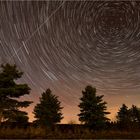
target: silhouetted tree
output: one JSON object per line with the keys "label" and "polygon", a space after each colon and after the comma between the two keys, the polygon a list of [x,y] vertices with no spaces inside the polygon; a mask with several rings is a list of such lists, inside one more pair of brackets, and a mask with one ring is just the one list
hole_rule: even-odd
{"label": "silhouetted tree", "polygon": [[60,100],[59,102],[58,97],[52,94],[50,89],[47,89],[44,93],[43,91],[42,97],[40,99],[40,103],[37,104],[34,109],[35,118],[37,118],[36,123],[42,126],[48,126],[50,127],[59,122],[60,122],[63,117],[62,116],[61,110],[62,108],[60,105]]}
{"label": "silhouetted tree", "polygon": [[[14,81],[20,78],[23,74],[23,72],[18,71],[16,65],[4,64],[6,65],[1,65],[0,74],[0,123],[3,121],[12,122],[16,122],[20,121],[20,123],[23,119],[24,117],[24,123],[26,120],[26,122],[28,121],[28,117],[26,112],[18,110],[20,109],[19,108],[27,107],[33,102],[29,101],[21,101],[17,100],[20,99],[18,98],[26,94],[29,94],[30,89],[27,84],[18,84]],[[20,120],[19,118],[20,116]]]}
{"label": "silhouetted tree", "polygon": [[125,129],[130,127],[131,118],[130,114],[130,110],[128,108],[124,103],[121,108],[119,110],[116,119],[117,117],[117,121],[118,123],[120,128],[125,128]]}
{"label": "silhouetted tree", "polygon": [[78,114],[79,118],[80,121],[84,123],[91,128],[98,129],[100,129],[104,127],[106,123],[109,119],[105,116],[110,113],[105,111],[107,110],[106,104],[108,104],[102,100],[103,96],[104,95],[98,96],[96,94],[96,88],[94,88],[91,86],[87,86],[85,89],[85,91],[82,91],[83,96],[84,97],[80,98],[81,102],[79,105],[81,114]]}
{"label": "silhouetted tree", "polygon": [[131,121],[135,123],[136,121],[136,123],[140,123],[140,110],[137,106],[133,105],[132,106],[130,109]]}
{"label": "silhouetted tree", "polygon": [[140,108],[136,107],[138,106],[133,105],[132,106],[129,110],[131,119],[131,128],[134,129],[140,128]]}

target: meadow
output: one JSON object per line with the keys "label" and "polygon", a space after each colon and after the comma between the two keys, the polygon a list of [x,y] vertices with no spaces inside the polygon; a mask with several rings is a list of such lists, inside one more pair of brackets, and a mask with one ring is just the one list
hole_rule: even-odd
{"label": "meadow", "polygon": [[132,131],[134,130],[127,130],[129,131],[123,130],[112,130],[110,129],[106,130],[102,130],[98,131],[90,130],[87,128],[83,128],[73,127],[69,129],[65,128],[64,129],[56,128],[50,129],[48,128],[34,127],[20,128],[17,127],[13,128],[0,128],[0,139],[37,139],[74,139],[121,139],[136,139],[140,138],[140,131],[138,130]]}

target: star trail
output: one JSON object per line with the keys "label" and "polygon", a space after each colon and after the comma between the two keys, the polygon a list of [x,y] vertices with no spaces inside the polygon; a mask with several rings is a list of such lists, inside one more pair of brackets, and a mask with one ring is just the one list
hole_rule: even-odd
{"label": "star trail", "polygon": [[64,112],[69,118],[73,118],[72,111],[73,109],[75,114],[75,118],[78,111],[77,107],[73,108],[79,104],[79,100],[81,93],[85,86],[89,84],[95,86],[99,94],[104,94],[108,102],[110,101],[110,107],[116,107],[120,103],[126,102],[127,103],[133,102],[139,104],[138,99],[140,91],[140,1],[6,1],[0,1],[0,63],[16,63],[19,68],[24,72],[24,76],[19,82],[28,83],[32,89],[32,94],[27,98],[37,100],[41,92],[50,87],[54,93],[59,96],[65,108]]}

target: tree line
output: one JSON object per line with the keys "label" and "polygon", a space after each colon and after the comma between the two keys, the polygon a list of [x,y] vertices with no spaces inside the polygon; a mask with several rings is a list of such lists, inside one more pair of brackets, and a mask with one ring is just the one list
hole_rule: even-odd
{"label": "tree line", "polygon": [[[140,128],[140,108],[134,105],[133,104],[131,108],[129,108],[124,104],[122,105],[117,113],[116,120],[115,122],[111,122],[111,120],[106,116],[111,113],[107,111],[107,104],[103,99],[104,95],[96,95],[96,88],[93,87],[89,85],[85,87],[85,88],[82,92],[82,96],[80,99],[80,103],[79,105],[80,111],[79,115],[78,113],[79,120],[82,124],[92,129],[100,129],[105,128],[109,123],[109,125],[116,124],[118,127],[123,129],[135,127]],[[28,116],[27,112],[21,110],[21,108],[25,108],[29,106],[34,101],[23,101],[19,100],[21,96],[23,96],[27,94],[30,94],[30,87],[26,84],[20,84],[15,81],[22,77],[23,74],[24,73],[18,70],[16,65],[5,64],[4,66],[2,63],[0,70],[0,124],[5,123],[13,123],[28,124]],[[33,123],[37,125],[37,126],[50,127],[60,122],[63,117],[62,111],[63,107],[62,108],[61,103],[56,95],[52,94],[52,91],[48,88],[47,90],[43,92],[39,100],[39,103],[35,105],[33,112],[34,115],[36,120]]]}

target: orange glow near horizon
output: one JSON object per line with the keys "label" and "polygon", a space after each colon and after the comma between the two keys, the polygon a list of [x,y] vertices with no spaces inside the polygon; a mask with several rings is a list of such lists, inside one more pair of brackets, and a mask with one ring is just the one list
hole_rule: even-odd
{"label": "orange glow near horizon", "polygon": [[[64,117],[61,121],[62,124],[67,124],[71,121],[72,121],[78,124],[79,123],[80,123],[78,119],[78,118],[77,114],[79,113],[75,114],[71,115],[71,116],[66,113],[64,113]],[[109,108],[108,111],[112,113],[108,115],[108,118],[112,120],[113,121],[115,121],[115,116],[118,109],[119,108],[113,107],[115,108]],[[35,120],[34,116],[32,112],[28,111],[29,117],[29,122],[33,122]]]}
{"label": "orange glow near horizon", "polygon": [[[131,107],[132,103],[133,103],[138,106],[140,106],[139,102],[135,100],[140,97],[140,95],[132,95],[128,97],[127,97],[123,95],[115,95],[109,96],[105,95],[103,99],[105,101],[107,101],[107,112],[108,110],[111,114],[107,115],[109,116],[107,117],[113,121],[115,121],[116,117],[116,115],[120,106],[124,103],[129,107]],[[65,123],[66,124],[70,122],[71,121],[73,121],[77,123],[80,123],[78,119],[78,118],[77,114],[79,113],[78,102],[79,102],[77,99],[77,104],[74,105],[70,105],[64,104],[63,100],[62,102],[62,107],[65,107],[62,109],[63,117],[64,117],[61,121],[61,123]],[[38,101],[39,97],[35,97],[37,98],[32,100],[34,100],[34,103],[30,105],[31,106],[26,109],[23,109],[28,112],[29,118],[29,120],[31,123],[34,119],[35,121],[34,114],[32,112],[34,107]],[[60,100],[61,102],[61,99]]]}

